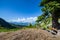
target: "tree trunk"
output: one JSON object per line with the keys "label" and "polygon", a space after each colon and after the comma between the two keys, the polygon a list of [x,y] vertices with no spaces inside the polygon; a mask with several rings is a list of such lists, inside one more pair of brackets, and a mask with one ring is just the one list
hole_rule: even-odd
{"label": "tree trunk", "polygon": [[59,25],[58,24],[58,18],[56,14],[57,13],[52,13],[52,26],[53,28],[57,28],[57,30]]}

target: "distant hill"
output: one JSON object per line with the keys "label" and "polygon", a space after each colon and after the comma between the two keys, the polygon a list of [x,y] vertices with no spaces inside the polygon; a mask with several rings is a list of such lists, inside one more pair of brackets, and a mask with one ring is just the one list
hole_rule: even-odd
{"label": "distant hill", "polygon": [[[17,28],[27,27],[30,23],[26,22],[8,22],[1,18],[0,19],[0,27],[9,28],[14,28],[19,27]],[[34,22],[30,24],[32,24],[33,26]]]}
{"label": "distant hill", "polygon": [[21,22],[20,22],[9,22],[16,25],[21,25],[28,26],[30,24],[26,22],[25,23]]}
{"label": "distant hill", "polygon": [[5,19],[0,18],[0,27],[9,28],[16,28],[10,24],[4,20]]}
{"label": "distant hill", "polygon": [[[30,23],[28,22],[8,22],[12,24],[19,25],[28,26]],[[36,23],[34,22],[31,23],[33,25]]]}
{"label": "distant hill", "polygon": [[20,28],[27,27],[26,25],[22,25],[14,23],[10,23],[12,26]]}

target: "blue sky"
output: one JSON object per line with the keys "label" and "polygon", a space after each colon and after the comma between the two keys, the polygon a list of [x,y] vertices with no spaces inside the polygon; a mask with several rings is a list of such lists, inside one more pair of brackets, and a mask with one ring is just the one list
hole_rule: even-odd
{"label": "blue sky", "polygon": [[39,7],[39,2],[40,4],[41,0],[0,0],[0,18],[2,18],[6,20],[6,21],[11,20],[15,19],[14,20],[16,19],[17,21],[19,18],[21,19],[25,18],[23,19],[32,18],[30,17],[34,18],[42,14],[41,7]]}

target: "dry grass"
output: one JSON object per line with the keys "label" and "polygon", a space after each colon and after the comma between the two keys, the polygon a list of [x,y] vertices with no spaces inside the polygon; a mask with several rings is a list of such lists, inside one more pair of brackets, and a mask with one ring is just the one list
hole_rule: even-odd
{"label": "dry grass", "polygon": [[46,31],[39,29],[22,29],[24,30],[20,30],[13,32],[4,32],[0,33],[0,40],[60,40],[56,37],[53,37],[52,34],[51,34]]}

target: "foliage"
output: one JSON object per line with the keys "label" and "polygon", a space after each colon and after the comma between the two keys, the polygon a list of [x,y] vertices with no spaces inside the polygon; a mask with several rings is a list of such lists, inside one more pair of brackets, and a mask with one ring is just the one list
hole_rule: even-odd
{"label": "foliage", "polygon": [[[42,3],[41,1],[40,6],[43,6],[42,11],[44,13],[40,16],[38,16],[38,18],[36,22],[41,23],[39,24],[43,24],[43,26],[44,26],[49,23],[50,19],[49,21],[49,17],[52,21],[51,17],[52,18],[51,14],[52,16],[52,13],[56,13],[54,14],[58,13],[59,16],[60,8],[60,1],[58,0],[42,0]],[[47,22],[48,22],[48,23],[47,24]]]}
{"label": "foliage", "polygon": [[41,16],[38,16],[38,20],[35,21],[38,22],[40,21],[40,22],[48,18],[49,16],[48,12],[43,13]]}
{"label": "foliage", "polygon": [[44,17],[45,19],[47,15],[48,17],[48,15],[53,13],[56,12],[58,12],[56,11],[60,9],[60,1],[58,0],[42,0],[42,3],[41,1],[40,6],[43,6],[42,10],[43,12],[43,14],[48,14],[44,16],[42,14],[40,18],[38,16],[38,19],[40,19],[39,22],[42,18],[43,21]]}
{"label": "foliage", "polygon": [[58,10],[59,8],[60,10],[60,1],[58,0],[42,0],[41,4],[39,5],[44,7],[41,9],[45,9],[41,11],[44,11],[48,10],[49,13],[52,13]]}
{"label": "foliage", "polygon": [[50,17],[44,20],[39,21],[39,23],[38,23],[40,28],[45,29],[47,29],[47,26],[51,26],[52,24],[52,18]]}

